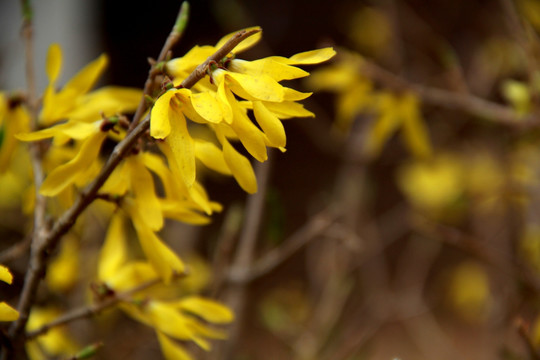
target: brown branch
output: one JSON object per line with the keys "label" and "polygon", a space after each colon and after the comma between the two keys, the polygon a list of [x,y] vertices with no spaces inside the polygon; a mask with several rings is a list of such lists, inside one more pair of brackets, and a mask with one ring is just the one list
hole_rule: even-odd
{"label": "brown branch", "polygon": [[[120,293],[118,293],[98,303],[76,309],[63,315],[33,331],[26,334],[26,339],[30,340],[36,337],[46,333],[51,329],[74,321],[94,316],[106,309],[114,306],[122,301],[129,301],[132,295],[158,284],[161,282],[160,277],[143,283],[133,288]],[[184,275],[177,275],[176,278],[183,276]]]}
{"label": "brown branch", "polygon": [[[149,128],[150,124],[150,115],[147,115],[115,148],[99,175],[77,199],[73,205],[58,219],[50,231],[33,253],[30,266],[28,270],[18,308],[20,315],[19,319],[12,324],[9,333],[12,342],[19,341],[28,319],[30,309],[34,301],[37,288],[43,276],[49,252],[56,247],[61,237],[71,229],[80,214],[95,200],[99,190],[117,166]],[[210,57],[191,74],[182,84],[185,88],[189,88],[205,76],[205,72],[200,71],[201,67],[206,69],[210,61],[218,61],[231,51],[241,42],[258,31],[240,31]],[[12,358],[8,355],[7,359]]]}
{"label": "brown branch", "polygon": [[534,343],[530,336],[528,327],[522,318],[517,318],[516,325],[518,334],[523,341],[526,347],[529,354],[529,358],[532,360],[540,360],[540,354],[537,350]]}
{"label": "brown branch", "polygon": [[157,66],[161,62],[165,60],[169,52],[178,41],[180,40],[187,25],[187,21],[189,14],[189,2],[184,1],[177,16],[175,23],[164,45],[161,50],[157,60],[150,68],[147,79],[144,86],[143,95],[135,113],[129,128],[129,131],[133,131],[139,123],[141,118],[148,107],[148,103],[145,96],[151,96],[155,86],[155,78],[160,71]]}
{"label": "brown branch", "polygon": [[252,281],[272,271],[281,264],[309,243],[319,235],[325,232],[338,218],[337,214],[325,209],[311,218],[310,221],[305,224],[287,239],[282,243],[284,244],[267,253],[258,260],[249,268],[233,268],[229,271],[228,280],[234,283],[244,283]]}
{"label": "brown branch", "polygon": [[[255,170],[258,184],[258,192],[248,197],[245,214],[246,215],[233,262],[232,269],[236,269],[241,272],[245,270],[249,270],[253,261],[254,253],[261,221],[263,216],[266,193],[270,171],[271,163],[271,152],[266,163],[258,163]],[[247,283],[237,283],[229,287],[224,301],[231,309],[235,314],[236,320],[229,328],[229,337],[227,342],[221,345],[224,347],[215,353],[218,359],[227,359],[231,357],[235,346],[238,340],[242,324],[247,295]]]}
{"label": "brown branch", "polygon": [[537,115],[533,114],[526,116],[522,116],[509,107],[492,102],[486,100],[469,94],[458,93],[446,90],[413,83],[388,71],[373,63],[365,60],[361,67],[362,73],[373,80],[381,82],[383,85],[396,90],[406,90],[411,91],[421,98],[423,102],[450,109],[458,109],[466,112],[501,124],[515,127],[525,129],[532,127],[539,126],[540,122]]}

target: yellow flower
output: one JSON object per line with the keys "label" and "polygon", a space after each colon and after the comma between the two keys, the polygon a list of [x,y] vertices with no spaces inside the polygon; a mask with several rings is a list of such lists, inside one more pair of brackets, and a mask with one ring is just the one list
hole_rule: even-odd
{"label": "yellow flower", "polygon": [[[54,327],[45,334],[41,335],[35,339],[26,343],[26,349],[31,360],[43,360],[58,356],[65,357],[76,353],[78,346],[70,336],[65,327]],[[27,331],[31,331],[36,330],[45,324],[57,318],[62,313],[58,310],[53,308],[42,308],[34,307],[31,312],[26,328]]]}
{"label": "yellow flower", "polygon": [[[10,306],[4,302],[0,302],[0,321],[13,321],[18,319],[19,313],[14,309]],[[8,268],[4,267],[5,266],[0,265],[0,281],[7,282],[5,283],[12,284],[13,277]]]}
{"label": "yellow flower", "polygon": [[225,339],[225,332],[212,328],[197,319],[199,318],[211,323],[221,324],[231,322],[234,318],[232,312],[224,306],[214,301],[194,296],[189,296],[176,301],[161,301],[152,299],[135,304],[125,303],[121,305],[122,309],[135,319],[147,325],[152,327],[156,330],[161,347],[166,359],[191,359],[188,353],[177,343],[171,339],[192,341],[205,350],[209,351],[211,347],[207,339]]}
{"label": "yellow flower", "polygon": [[[230,145],[230,140],[239,140],[248,152],[260,162],[267,160],[267,146],[275,147],[285,151],[286,139],[285,131],[281,120],[297,116],[314,116],[295,101],[307,98],[312,93],[304,93],[282,86],[278,81],[296,79],[310,74],[292,65],[306,65],[319,63],[327,60],[336,54],[333,49],[328,48],[300,53],[289,58],[273,57],[252,61],[236,59],[235,54],[254,45],[260,39],[260,33],[241,42],[233,51],[218,64],[210,64],[210,78],[201,80],[192,90],[182,89],[175,89],[167,91],[158,98],[151,112],[151,137],[165,140],[160,146],[167,157],[172,170],[181,178],[189,189],[196,179],[196,158],[208,167],[224,174],[233,175],[241,187],[249,193],[257,192],[256,180],[249,160]],[[219,41],[215,47],[195,47],[182,58],[170,60],[166,66],[167,73],[173,77],[173,83],[178,86],[184,78],[230,38],[231,34]],[[221,150],[213,144],[193,137],[189,131],[190,125],[187,119],[207,126],[214,132],[221,147]],[[250,119],[248,111],[252,111],[258,126]]]}
{"label": "yellow flower", "polygon": [[31,133],[18,134],[17,138],[23,141],[34,141],[52,137],[61,138],[63,143],[65,137],[80,140],[78,151],[75,157],[66,163],[55,168],[45,179],[40,189],[41,194],[47,196],[55,196],[71,185],[76,184],[79,186],[85,186],[91,179],[88,175],[87,170],[92,168],[92,165],[97,161],[102,143],[107,136],[107,132],[101,131],[100,127],[101,121],[91,123],[69,122]]}
{"label": "yellow flower", "polygon": [[108,63],[107,55],[102,55],[84,68],[77,74],[58,92],[55,89],[60,72],[62,61],[62,53],[59,44],[52,44],[49,49],[46,62],[46,70],[49,80],[49,84],[45,91],[43,99],[43,106],[39,118],[41,124],[50,125],[61,120],[68,119],[86,122],[98,120],[101,116],[99,112],[103,112],[107,117],[122,112],[135,111],[143,92],[137,89],[115,87],[104,87],[97,91],[88,93],[102,74]]}

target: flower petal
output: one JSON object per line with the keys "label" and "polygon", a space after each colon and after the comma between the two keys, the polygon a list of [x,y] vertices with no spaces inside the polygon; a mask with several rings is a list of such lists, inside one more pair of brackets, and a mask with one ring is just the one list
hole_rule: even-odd
{"label": "flower petal", "polygon": [[[250,30],[259,30],[259,32],[252,35],[244,40],[234,48],[231,52],[234,53],[239,53],[246,50],[250,48],[259,42],[262,37],[262,29],[257,26],[251,28],[242,29],[248,31]],[[225,36],[219,40],[215,47],[217,49],[221,48],[225,43],[237,33],[237,31]]]}
{"label": "flower petal", "polygon": [[229,72],[224,76],[229,79],[228,83],[229,87],[233,92],[242,97],[249,100],[258,100],[278,102],[283,101],[284,91],[282,86],[276,81],[267,75],[253,76],[230,72]]}
{"label": "flower petal", "polygon": [[108,63],[108,59],[107,55],[103,54],[87,65],[81,70],[72,78],[68,82],[64,87],[61,92],[72,93],[72,96],[77,96],[82,95],[88,92],[94,85],[103,72]]}
{"label": "flower petal", "polygon": [[191,296],[182,299],[175,304],[181,309],[187,311],[200,317],[209,322],[216,323],[228,323],[234,320],[234,314],[229,308],[215,301],[196,296]]}
{"label": "flower petal", "polygon": [[62,52],[60,47],[58,43],[54,43],[49,46],[46,61],[46,72],[50,83],[53,84],[55,83],[59,76],[62,64]]}
{"label": "flower petal", "polygon": [[9,284],[12,284],[13,277],[8,268],[4,266],[0,265],[0,280]]}
{"label": "flower petal", "polygon": [[232,175],[231,171],[228,167],[224,159],[222,151],[213,143],[201,140],[195,140],[195,154],[198,159],[206,166],[211,169],[217,172],[227,175]]}
{"label": "flower petal", "polygon": [[219,123],[223,118],[223,116],[220,105],[214,96],[208,92],[202,92],[200,93],[192,94],[191,99],[193,106],[197,113],[203,118],[209,122],[214,123]]}
{"label": "flower petal", "polygon": [[320,49],[303,52],[295,55],[285,60],[281,60],[287,64],[294,65],[299,64],[297,65],[303,64],[301,65],[317,64],[328,60],[336,54],[335,50],[331,46],[326,48]]}
{"label": "flower petal", "polygon": [[13,308],[4,302],[0,302],[0,321],[14,321],[18,319],[19,317],[19,313]]}
{"label": "flower petal", "polygon": [[126,261],[127,257],[126,235],[124,225],[125,220],[123,215],[119,210],[112,215],[104,243],[101,249],[98,264],[98,278],[102,281],[112,278],[119,270]]}
{"label": "flower petal", "polygon": [[65,189],[71,184],[75,182],[79,173],[89,168],[92,163],[97,159],[101,146],[101,144],[107,135],[105,132],[98,132],[85,140],[76,156],[70,161],[58,167],[49,174],[42,184],[40,189],[40,193],[45,196],[55,196]]}
{"label": "flower petal", "polygon": [[166,360],[193,360],[193,358],[178,344],[162,333],[157,331],[158,338],[160,345],[161,349]]}
{"label": "flower petal", "polygon": [[163,227],[163,222],[164,222],[159,201],[155,191],[154,182],[151,174],[144,165],[139,156],[132,156],[125,160],[129,170],[131,187],[134,193],[135,197],[134,205],[144,221],[152,230],[157,231]]}
{"label": "flower petal", "polygon": [[294,117],[314,117],[315,114],[305,109],[303,105],[295,102],[285,101],[280,103],[264,102],[265,107],[279,118],[282,119],[286,119]]}
{"label": "flower petal", "polygon": [[175,95],[175,90],[169,90],[159,97],[155,103],[151,111],[150,134],[153,137],[157,139],[163,139],[167,137],[170,133],[171,129],[169,117],[169,111],[171,99]]}
{"label": "flower petal", "polygon": [[264,132],[273,147],[285,147],[286,143],[286,136],[284,127],[279,118],[266,108],[262,103],[258,101],[253,101],[253,108],[255,117],[258,123]]}
{"label": "flower petal", "polygon": [[185,117],[183,115],[178,109],[170,108],[169,111],[169,117],[171,124],[171,130],[169,136],[164,140],[170,147],[179,168],[182,179],[188,188],[192,186],[196,177],[196,168],[194,148],[194,143],[188,131]]}
{"label": "flower petal", "polygon": [[236,151],[230,143],[223,137],[221,141],[223,148],[223,152],[224,158],[234,177],[240,186],[247,192],[251,194],[257,192],[257,181],[252,166],[248,159]]}
{"label": "flower petal", "polygon": [[253,61],[249,61],[238,59],[231,60],[231,64],[228,68],[234,72],[246,74],[252,76],[256,76],[265,75],[270,77],[276,81],[289,80],[304,77],[309,75],[309,73],[299,68],[282,63],[269,58],[266,58]]}
{"label": "flower petal", "polygon": [[141,217],[141,215],[134,205],[127,203],[125,208],[131,217],[143,251],[155,270],[163,280],[165,284],[169,284],[175,274],[181,274],[185,272],[185,266],[178,256],[156,235]]}

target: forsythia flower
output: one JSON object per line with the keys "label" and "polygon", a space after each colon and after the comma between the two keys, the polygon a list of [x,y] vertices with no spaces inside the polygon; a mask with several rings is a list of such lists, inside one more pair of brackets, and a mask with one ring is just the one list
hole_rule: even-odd
{"label": "forsythia flower", "polygon": [[[14,309],[10,306],[4,302],[0,302],[0,321],[13,321],[18,319],[19,313]],[[0,265],[0,281],[6,282],[11,285],[13,277],[8,268]]]}
{"label": "forsythia flower", "polygon": [[[43,360],[58,356],[65,357],[76,353],[78,346],[71,337],[65,327],[54,327],[45,334],[41,335],[34,339],[26,343],[26,350],[31,360]],[[41,308],[33,307],[26,327],[27,331],[36,330],[45,324],[55,319],[61,314],[60,310],[52,308]]]}
{"label": "forsythia flower", "polygon": [[[241,43],[228,56],[218,63],[210,65],[210,77],[201,81],[191,89],[171,89],[158,98],[151,113],[151,136],[158,139],[164,139],[164,147],[170,148],[169,164],[172,168],[176,166],[181,170],[179,174],[188,188],[192,185],[196,176],[196,158],[209,167],[225,174],[232,174],[243,189],[250,193],[258,191],[253,169],[248,159],[237,151],[229,141],[238,139],[251,156],[261,162],[267,159],[267,146],[278,148],[284,151],[286,140],[285,132],[281,120],[293,117],[315,116],[296,101],[306,99],[312,93],[304,93],[282,86],[278,81],[296,79],[310,74],[294,66],[316,64],[330,59],[336,52],[330,48],[305,52],[288,58],[280,57],[271,57],[250,62],[234,58],[236,54],[254,45],[261,35],[257,34]],[[183,78],[230,38],[230,34],[219,41],[216,46],[195,47],[182,58],[170,60],[166,66],[168,74],[173,77],[173,83],[178,86]],[[190,136],[188,119],[195,123],[204,124],[213,130],[221,148]],[[197,154],[199,149],[203,148],[217,155],[213,157]],[[248,111],[252,111],[258,126],[250,119]]]}
{"label": "forsythia flower", "polygon": [[360,71],[364,60],[358,55],[351,53],[343,53],[339,63],[317,71],[309,80],[309,86],[315,89],[332,91],[337,93],[336,103],[336,126],[342,130],[348,130],[357,116],[361,114],[374,115],[374,120],[368,132],[364,148],[365,155],[369,158],[378,157],[387,141],[400,129],[406,146],[414,156],[421,158],[429,158],[432,153],[428,132],[421,114],[419,99],[412,93],[397,95],[384,91],[376,91],[371,81],[365,78]]}
{"label": "forsythia flower", "polygon": [[[209,322],[220,324],[232,321],[233,317],[231,311],[219,303],[194,296],[185,296],[179,299],[171,300],[162,300],[156,291],[150,292],[140,292],[129,301],[125,300],[121,304],[119,308],[133,318],[155,329],[164,355],[168,359],[191,359],[188,353],[172,339],[193,341],[206,350],[210,350],[210,345],[206,339],[221,339],[225,337],[223,331],[214,329],[202,323],[197,317]],[[130,260],[127,248],[127,238],[125,228],[126,216],[120,210],[113,215],[105,242],[102,248],[98,265],[98,278],[105,285],[108,292],[126,291],[145,283],[160,278],[160,271],[167,271],[170,276],[164,284],[173,289],[180,286],[172,281],[172,275],[182,275],[185,271],[184,265],[171,251],[164,247],[163,243],[142,223],[136,224],[141,221],[136,214],[132,217],[143,248],[148,247],[144,252],[149,251],[155,254],[156,258],[149,256],[149,262]],[[149,263],[158,261],[158,266]]]}

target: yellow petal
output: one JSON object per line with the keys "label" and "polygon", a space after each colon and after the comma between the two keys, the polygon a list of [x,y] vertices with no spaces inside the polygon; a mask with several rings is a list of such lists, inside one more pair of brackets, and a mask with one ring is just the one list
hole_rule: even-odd
{"label": "yellow petal", "polygon": [[167,285],[170,282],[174,274],[181,274],[185,272],[185,266],[178,256],[165,244],[158,237],[148,226],[145,221],[141,218],[141,214],[134,208],[134,204],[126,203],[126,209],[131,217],[144,253],[155,270]]}
{"label": "yellow petal", "polygon": [[286,119],[294,117],[314,117],[315,114],[305,109],[303,105],[295,102],[285,101],[280,103],[264,102],[265,107],[279,118],[282,119]]}
{"label": "yellow petal", "polygon": [[166,360],[192,360],[193,358],[178,344],[172,340],[162,333],[158,331],[157,334],[161,349]]}
{"label": "yellow petal", "polygon": [[230,126],[236,134],[248,152],[256,159],[262,163],[268,159],[266,148],[265,137],[263,133],[255,126],[247,115],[245,110],[240,107],[230,91],[227,96],[233,110],[234,119]]}
{"label": "yellow petal", "polygon": [[71,93],[77,96],[82,95],[88,92],[94,85],[103,72],[108,63],[108,57],[104,54],[98,57],[98,58],[87,65],[81,70],[72,78],[66,84],[62,90],[62,92]]}
{"label": "yellow petal", "polygon": [[48,77],[51,84],[55,83],[59,76],[62,64],[62,52],[59,44],[54,43],[50,45],[47,55],[46,64],[46,72]]}
{"label": "yellow petal", "polygon": [[14,321],[18,319],[19,315],[19,313],[14,309],[10,306],[4,302],[0,302],[0,321]]}
{"label": "yellow petal", "polygon": [[236,151],[228,141],[224,138],[220,141],[222,142],[224,158],[234,177],[240,186],[247,192],[251,194],[257,192],[257,181],[252,166],[248,159]]}
{"label": "yellow petal", "polygon": [[206,216],[200,213],[193,210],[188,203],[170,200],[161,200],[161,209],[165,217],[170,219],[174,219],[183,222],[195,225],[204,225],[209,223],[210,219]]}
{"label": "yellow petal", "polygon": [[253,103],[253,108],[255,117],[258,123],[263,130],[265,134],[273,147],[285,147],[286,143],[286,137],[285,130],[281,121],[260,102],[255,100]]}
{"label": "yellow petal", "polygon": [[163,139],[170,134],[171,128],[169,116],[169,112],[171,99],[175,94],[175,90],[169,90],[159,97],[155,103],[151,111],[150,134],[153,137],[157,139]]}
{"label": "yellow petal", "polygon": [[58,167],[49,174],[43,183],[40,189],[40,193],[45,196],[55,196],[75,181],[80,172],[82,172],[88,168],[96,160],[100,150],[101,145],[107,134],[104,132],[97,132],[86,140],[82,145],[76,157],[70,161]]}
{"label": "yellow petal", "polygon": [[47,284],[52,291],[63,292],[68,290],[76,284],[79,278],[79,266],[80,262],[79,255],[79,242],[77,237],[70,233],[63,238],[59,253],[51,262],[47,270],[46,277]]}
{"label": "yellow petal", "polygon": [[125,162],[121,162],[115,169],[108,178],[105,183],[102,187],[100,191],[103,193],[120,196],[124,195],[127,191],[130,186],[130,182],[125,180],[129,179],[129,168],[125,164]]}
{"label": "yellow petal", "polygon": [[9,284],[12,284],[13,277],[8,268],[4,266],[0,265],[0,280]]}
{"label": "yellow petal", "polygon": [[89,122],[101,119],[101,112],[106,116],[112,116],[121,113],[125,113],[134,112],[137,108],[142,96],[142,91],[139,89],[114,86],[107,86],[91,92],[81,97],[78,101],[78,105],[74,110],[70,112],[68,116],[71,120],[75,120],[81,122]]}
{"label": "yellow petal", "polygon": [[190,135],[187,128],[186,120],[181,112],[172,108],[169,111],[169,117],[171,124],[171,130],[169,135],[165,141],[170,147],[178,166],[182,179],[188,188],[192,186],[196,177],[195,157],[193,140]]}
{"label": "yellow petal", "polygon": [[196,180],[192,187],[188,188],[185,183],[181,180],[182,178],[181,172],[176,160],[175,156],[167,142],[158,143],[160,150],[165,154],[170,168],[177,180],[177,185],[181,187],[182,193],[200,207],[205,213],[210,214],[212,213],[211,205],[205,193],[197,183]]}
{"label": "yellow petal", "polygon": [[69,122],[54,126],[30,133],[20,133],[15,135],[18,140],[25,141],[35,141],[44,139],[59,135],[65,135],[70,138],[78,140],[84,139],[95,133],[99,127],[99,123],[85,123],[70,121]]}
{"label": "yellow petal", "polygon": [[116,291],[123,291],[131,289],[142,284],[157,279],[158,275],[154,268],[150,263],[141,261],[133,261],[124,264],[114,273],[110,277],[106,279],[105,284]]}
{"label": "yellow petal", "polygon": [[135,200],[134,204],[138,212],[143,220],[152,230],[157,231],[163,227],[163,217],[160,206],[159,200],[156,194],[152,175],[146,168],[141,160],[138,156],[131,156],[126,159],[126,164],[129,170],[131,187],[135,196]]}
{"label": "yellow petal", "polygon": [[230,89],[236,94],[248,100],[258,100],[278,102],[283,101],[284,93],[283,87],[276,81],[267,75],[253,76],[237,73],[227,72],[224,78],[229,79],[228,84]]}
{"label": "yellow petal", "polygon": [[396,98],[392,95],[388,94],[382,94],[380,97],[377,107],[380,113],[379,117],[375,122],[366,140],[364,148],[368,156],[374,157],[379,155],[387,141],[396,131],[402,124],[402,119],[396,109],[398,105]]}
{"label": "yellow petal", "polygon": [[216,323],[228,323],[234,320],[234,315],[229,308],[217,302],[197,296],[191,296],[174,303],[182,310],[189,312],[198,316],[209,322]]}
{"label": "yellow petal", "polygon": [[286,63],[291,65],[296,64],[308,65],[309,64],[317,64],[328,60],[336,54],[335,50],[331,47],[309,51],[303,52],[295,55],[286,60]]}
{"label": "yellow petal", "polygon": [[124,224],[124,216],[120,211],[116,211],[111,218],[109,226],[104,243],[101,249],[98,264],[98,278],[103,281],[104,281],[113,277],[127,260],[127,253],[126,236]]}
{"label": "yellow petal", "polygon": [[[259,32],[252,35],[244,40],[234,48],[231,52],[235,53],[239,53],[248,49],[255,45],[258,41],[259,42],[262,36],[262,29],[256,25],[255,27],[251,27],[242,30],[259,30]],[[219,40],[215,47],[217,49],[221,48],[228,40],[234,36],[238,32],[234,32],[225,36]]]}
{"label": "yellow petal", "polygon": [[191,340],[195,334],[191,330],[188,326],[188,318],[179,312],[171,305],[158,301],[150,301],[147,307],[147,314],[156,329],[170,336],[180,340]]}
{"label": "yellow petal", "polygon": [[223,118],[223,116],[220,105],[214,96],[208,92],[202,92],[200,93],[192,94],[191,99],[193,106],[197,113],[203,118],[209,122],[214,123],[219,123]]}
{"label": "yellow petal", "polygon": [[427,158],[432,154],[428,131],[421,116],[419,100],[413,94],[406,94],[401,100],[401,109],[400,113],[403,118],[403,134],[408,148],[415,156]]}
{"label": "yellow petal", "polygon": [[224,159],[222,151],[213,143],[201,140],[195,140],[195,155],[204,165],[213,170],[221,173],[227,175],[232,175],[231,171],[228,167]]}
{"label": "yellow petal", "polygon": [[307,93],[300,92],[293,89],[284,87],[283,89],[284,91],[284,101],[296,101],[303,100],[307,98],[313,94],[311,92]]}
{"label": "yellow petal", "polygon": [[304,77],[309,75],[309,73],[299,68],[275,61],[270,58],[266,58],[253,61],[249,61],[237,59],[232,60],[229,69],[232,71],[253,76],[258,76],[265,75],[270,77],[276,81],[289,80]]}

